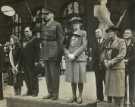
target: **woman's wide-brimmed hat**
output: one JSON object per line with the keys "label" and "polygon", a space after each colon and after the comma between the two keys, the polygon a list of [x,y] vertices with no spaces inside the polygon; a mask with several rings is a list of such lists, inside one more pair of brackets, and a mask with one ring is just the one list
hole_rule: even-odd
{"label": "woman's wide-brimmed hat", "polygon": [[113,32],[111,31],[116,32],[120,32],[121,31],[120,28],[119,28],[115,26],[113,26],[109,27],[106,31],[108,33],[109,32]]}

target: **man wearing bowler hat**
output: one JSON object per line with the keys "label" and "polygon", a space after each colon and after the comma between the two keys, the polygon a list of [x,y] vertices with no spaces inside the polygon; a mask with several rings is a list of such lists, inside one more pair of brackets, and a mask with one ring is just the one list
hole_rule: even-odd
{"label": "man wearing bowler hat", "polygon": [[41,44],[40,49],[41,47],[41,52],[40,61],[43,66],[44,66],[45,70],[46,80],[48,92],[48,95],[44,97],[44,99],[48,99],[57,100],[58,99],[59,89],[59,78],[60,74],[59,71],[60,67],[60,63],[63,51],[63,42],[64,38],[63,33],[64,35],[62,27],[60,23],[54,20],[54,10],[52,9],[44,9],[44,12],[43,10],[45,24],[41,25]]}
{"label": "man wearing bowler hat", "polygon": [[123,100],[125,93],[125,65],[124,58],[126,55],[126,45],[124,40],[119,38],[118,35],[118,34],[120,31],[120,29],[114,26],[111,27],[106,30],[106,31],[108,35],[110,40],[107,44],[105,48],[105,51],[104,56],[105,54],[104,64],[106,68],[106,80],[105,84],[106,88],[106,95],[113,98],[114,102],[114,107],[123,107]]}

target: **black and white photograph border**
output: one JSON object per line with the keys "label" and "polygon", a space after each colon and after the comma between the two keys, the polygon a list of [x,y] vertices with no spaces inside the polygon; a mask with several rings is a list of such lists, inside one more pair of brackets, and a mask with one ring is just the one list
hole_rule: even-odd
{"label": "black and white photograph border", "polygon": [[0,107],[78,107],[135,107],[135,29],[135,0],[0,0]]}

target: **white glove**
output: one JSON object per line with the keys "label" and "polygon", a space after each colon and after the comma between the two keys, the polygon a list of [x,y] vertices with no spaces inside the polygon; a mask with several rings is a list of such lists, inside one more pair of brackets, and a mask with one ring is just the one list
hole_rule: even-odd
{"label": "white glove", "polygon": [[108,69],[111,67],[112,63],[112,62],[108,60],[104,60],[105,67]]}
{"label": "white glove", "polygon": [[75,58],[76,57],[72,54],[69,54],[68,57],[70,61],[73,61]]}

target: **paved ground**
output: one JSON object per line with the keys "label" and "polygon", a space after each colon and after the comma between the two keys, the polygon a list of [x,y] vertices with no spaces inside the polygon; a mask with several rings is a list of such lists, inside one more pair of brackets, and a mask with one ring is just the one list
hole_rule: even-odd
{"label": "paved ground", "polygon": [[[95,76],[94,72],[88,72],[87,75],[87,82],[84,87],[84,91],[83,96],[84,101],[91,101],[89,100],[95,101],[96,99],[96,91],[95,80]],[[60,87],[60,99],[62,99],[66,100],[70,98],[72,94],[70,84],[65,82],[64,80],[64,76],[61,76]],[[38,98],[42,98],[43,96],[47,94],[46,85],[45,78],[39,78],[39,93]],[[7,97],[14,96],[14,92],[13,87],[5,85],[4,88],[4,96]],[[6,100],[2,100],[1,102],[0,100],[0,107],[6,107]],[[99,106],[97,107],[110,107],[105,103],[101,103],[97,105]],[[25,82],[24,85],[22,89],[22,94],[25,94],[26,92]]]}

